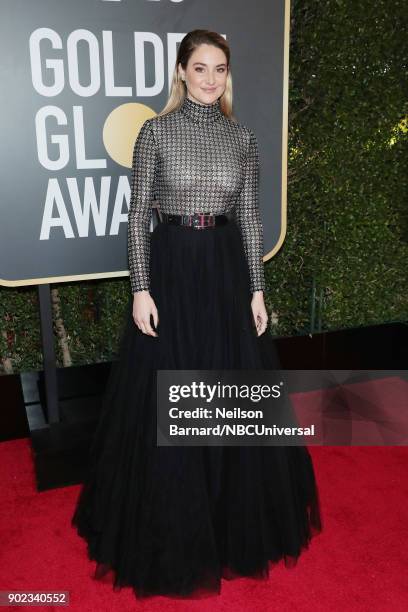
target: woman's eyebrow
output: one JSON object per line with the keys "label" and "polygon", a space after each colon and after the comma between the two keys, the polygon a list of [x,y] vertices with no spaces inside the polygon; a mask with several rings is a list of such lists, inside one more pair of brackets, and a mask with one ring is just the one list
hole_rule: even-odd
{"label": "woman's eyebrow", "polygon": [[[194,62],[193,65],[200,64],[205,66],[206,64],[202,62]],[[224,63],[220,63],[222,64],[219,64],[215,67],[223,66],[227,65]]]}

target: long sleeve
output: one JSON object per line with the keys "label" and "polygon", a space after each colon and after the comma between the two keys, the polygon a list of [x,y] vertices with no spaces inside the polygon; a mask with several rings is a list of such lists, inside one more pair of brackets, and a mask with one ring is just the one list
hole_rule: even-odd
{"label": "long sleeve", "polygon": [[237,201],[236,210],[236,214],[237,222],[240,228],[243,240],[244,248],[248,263],[250,276],[250,286],[251,292],[265,289],[265,283],[263,257],[263,230],[259,208],[259,156],[257,140],[255,135],[251,129],[250,131],[249,145],[246,162],[244,182]]}
{"label": "long sleeve", "polygon": [[128,251],[130,280],[132,293],[146,289],[150,289],[150,235],[151,203],[153,199],[156,167],[156,145],[150,121],[148,118],[142,125],[134,145],[131,178],[131,193],[128,217]]}

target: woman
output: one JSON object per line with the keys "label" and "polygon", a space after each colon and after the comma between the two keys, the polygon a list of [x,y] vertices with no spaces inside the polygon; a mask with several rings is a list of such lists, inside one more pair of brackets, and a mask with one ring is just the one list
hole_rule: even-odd
{"label": "woman", "polygon": [[[89,557],[97,562],[95,577],[100,578],[109,572],[115,587],[132,586],[137,598],[155,594],[193,597],[204,591],[220,593],[221,577],[248,576],[267,577],[270,565],[282,560],[292,566],[313,535],[321,530],[318,496],[311,459],[306,447],[248,446],[156,446],[156,377],[158,369],[272,369],[280,367],[273,341],[266,329],[267,315],[264,303],[263,235],[258,202],[258,147],[253,131],[233,119],[231,112],[232,89],[229,48],[223,37],[208,30],[193,30],[180,43],[169,102],[160,114],[144,122],[134,145],[128,239],[131,289],[133,294],[123,332],[118,360],[113,364],[104,399],[104,405],[91,451],[89,469],[72,521],[87,542]],[[151,203],[158,198],[161,219],[150,236]]]}

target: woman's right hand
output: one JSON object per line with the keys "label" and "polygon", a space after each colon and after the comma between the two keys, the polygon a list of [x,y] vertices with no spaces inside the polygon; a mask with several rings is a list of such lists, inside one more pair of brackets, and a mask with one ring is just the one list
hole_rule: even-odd
{"label": "woman's right hand", "polygon": [[133,308],[133,319],[138,328],[145,334],[158,337],[158,335],[151,326],[150,317],[152,314],[155,328],[157,328],[158,322],[158,312],[155,303],[148,290],[143,290],[134,293]]}

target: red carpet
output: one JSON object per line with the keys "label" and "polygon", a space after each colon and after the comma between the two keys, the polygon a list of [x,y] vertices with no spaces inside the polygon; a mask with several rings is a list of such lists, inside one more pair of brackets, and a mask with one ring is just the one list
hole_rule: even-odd
{"label": "red carpet", "polygon": [[[310,548],[300,557],[297,567],[288,570],[281,563],[272,571],[267,581],[240,579],[223,583],[222,595],[205,599],[182,601],[159,597],[140,602],[135,599],[131,589],[114,592],[109,584],[98,583],[92,580],[93,564],[85,557],[85,544],[69,525],[79,485],[40,493],[35,491],[30,445],[29,441],[25,439],[0,444],[1,485],[0,538],[0,590],[65,590],[70,592],[70,611],[84,611],[177,610],[189,612],[200,611],[310,611],[344,610],[369,611],[406,611],[408,605],[408,448],[401,447],[310,447],[319,485],[324,525],[324,531],[312,540]],[[46,606],[39,609],[60,610],[68,608]]]}
{"label": "red carpet", "polygon": [[291,396],[298,424],[306,427],[312,423],[316,426],[315,442],[321,444],[339,446],[399,446],[407,443],[408,435],[408,382],[397,376],[386,376],[388,377],[356,382],[345,382],[324,390],[318,389],[313,391],[292,393]]}

